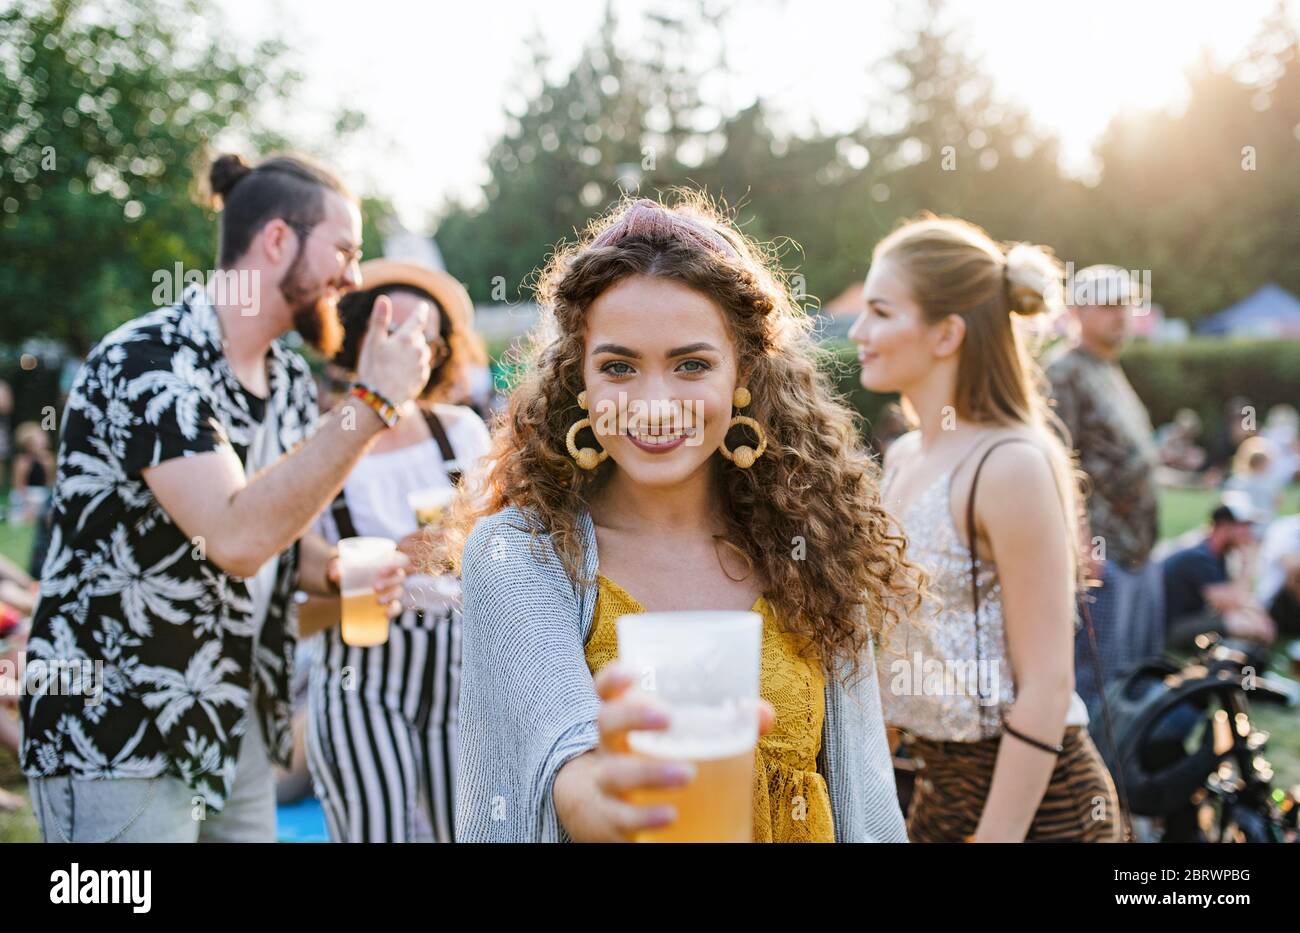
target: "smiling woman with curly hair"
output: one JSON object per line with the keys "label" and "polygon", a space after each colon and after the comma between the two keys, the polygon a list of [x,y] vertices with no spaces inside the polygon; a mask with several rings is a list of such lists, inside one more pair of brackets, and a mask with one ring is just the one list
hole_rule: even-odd
{"label": "smiling woman with curly hair", "polygon": [[664,727],[614,661],[616,617],[645,610],[753,610],[763,616],[761,692],[765,703],[754,775],[756,840],[904,840],[873,670],[873,642],[915,603],[922,576],[904,557],[905,541],[879,502],[877,468],[862,446],[852,411],[834,396],[809,333],[810,321],[792,299],[772,253],[750,240],[700,195],[679,192],[670,207],[645,199],[623,202],[551,259],[538,284],[543,319],[496,435],[490,471],[456,519],[466,600],[457,825],[461,838],[473,840],[617,840],[672,821],[671,809],[626,803],[627,791],[685,783],[692,769],[647,761],[622,752],[627,730]]}

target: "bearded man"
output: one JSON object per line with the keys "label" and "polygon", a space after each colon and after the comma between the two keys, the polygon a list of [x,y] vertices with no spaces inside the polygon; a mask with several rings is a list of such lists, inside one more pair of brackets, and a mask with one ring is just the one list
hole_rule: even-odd
{"label": "bearded man", "polygon": [[[339,296],[360,286],[361,220],[357,201],[332,173],[303,159],[278,155],[254,167],[236,155],[223,155],[210,168],[210,182],[220,217],[218,270],[206,283],[189,286],[178,303],[145,314],[110,333],[92,350],[77,378],[65,410],[52,508],[52,532],[26,657],[22,758],[41,832],[47,841],[272,841],[275,829],[273,763],[287,764],[291,745],[289,680],[295,643],[290,605],[295,588],[329,590],[328,560],[298,542],[402,404],[419,393],[429,377],[430,353],[419,314],[390,333],[390,305],[376,306],[350,396],[318,419],[315,386],[306,362],[280,339],[292,329],[330,356],[342,335],[335,307]],[[393,568],[379,593],[388,593],[401,568]]]}

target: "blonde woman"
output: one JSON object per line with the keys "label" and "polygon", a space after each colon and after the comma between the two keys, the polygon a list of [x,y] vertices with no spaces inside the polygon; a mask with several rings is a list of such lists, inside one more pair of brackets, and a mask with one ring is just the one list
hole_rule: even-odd
{"label": "blonde woman", "polygon": [[921,769],[907,819],[912,841],[1098,840],[1115,838],[1119,818],[1112,783],[1087,733],[1087,710],[1074,690],[1073,669],[1080,507],[1074,472],[1035,383],[1038,371],[1024,349],[1012,317],[1043,313],[1059,303],[1060,268],[1044,249],[1021,244],[1005,250],[977,226],[957,219],[926,217],[902,226],[877,246],[865,287],[866,309],[849,334],[859,347],[862,385],[876,392],[899,392],[919,427],[890,446],[885,463],[884,500],[908,534],[908,553],[931,577],[924,612],[893,629],[879,657],[885,719],[902,731]]}
{"label": "blonde woman", "polygon": [[[541,281],[540,301],[547,318],[498,432],[488,482],[462,527],[474,527],[463,549],[465,608],[457,826],[460,839],[618,841],[675,819],[671,808],[633,806],[628,792],[689,782],[687,763],[653,763],[622,752],[627,730],[663,728],[666,722],[616,665],[615,621],[620,614],[648,610],[751,610],[763,615],[761,694],[767,704],[754,772],[755,834],[759,841],[905,840],[875,684],[872,642],[915,594],[903,543],[878,503],[876,468],[861,448],[850,411],[833,397],[817,364],[807,325],[767,255],[700,199],[684,196],[674,207],[643,199],[620,206],[552,260]],[[640,425],[596,417],[613,406],[621,415],[657,404],[668,417]]]}

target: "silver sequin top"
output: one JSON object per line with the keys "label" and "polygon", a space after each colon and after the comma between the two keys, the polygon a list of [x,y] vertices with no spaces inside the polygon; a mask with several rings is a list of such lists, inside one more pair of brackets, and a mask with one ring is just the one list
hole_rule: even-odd
{"label": "silver sequin top", "polygon": [[943,474],[903,512],[890,495],[892,474],[886,476],[883,487],[884,504],[894,510],[908,538],[908,558],[927,570],[932,599],[925,601],[918,618],[904,618],[889,634],[881,651],[878,664],[883,711],[887,722],[920,737],[953,741],[973,741],[997,735],[1003,715],[1014,701],[1014,684],[1007,654],[1000,583],[993,563],[980,559],[976,562],[980,603],[978,645],[970,582],[970,556],[954,525],[950,509],[951,470]]}

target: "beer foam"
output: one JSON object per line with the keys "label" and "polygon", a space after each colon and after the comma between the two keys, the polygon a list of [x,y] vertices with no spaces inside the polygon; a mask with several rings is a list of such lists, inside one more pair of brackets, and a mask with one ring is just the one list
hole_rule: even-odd
{"label": "beer foam", "polygon": [[671,726],[665,730],[632,731],[628,735],[629,745],[633,751],[653,757],[668,759],[710,760],[731,757],[747,752],[755,746],[758,737],[756,708],[740,708],[733,703],[720,706],[698,707],[672,707],[669,712]]}
{"label": "beer foam", "polygon": [[646,756],[663,759],[698,761],[724,759],[745,753],[753,749],[756,743],[756,734],[736,734],[708,739],[677,739],[652,732],[635,732],[628,735],[629,745],[633,751]]}

